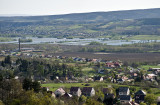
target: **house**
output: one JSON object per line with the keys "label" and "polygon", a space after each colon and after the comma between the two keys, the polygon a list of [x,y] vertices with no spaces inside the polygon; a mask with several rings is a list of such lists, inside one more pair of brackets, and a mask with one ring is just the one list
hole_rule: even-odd
{"label": "house", "polygon": [[49,91],[49,88],[47,87],[42,87],[42,90]]}
{"label": "house", "polygon": [[122,78],[124,81],[128,80],[128,77],[126,76],[122,76]]}
{"label": "house", "polygon": [[112,98],[113,100],[115,97],[115,95],[113,94],[107,93],[104,95],[104,99]]}
{"label": "house", "polygon": [[120,101],[120,103],[123,105],[133,105],[131,104],[132,100],[132,99],[130,95],[120,95],[120,99],[119,97]]}
{"label": "house", "polygon": [[149,68],[148,72],[149,71],[159,71],[160,73],[160,68]]}
{"label": "house", "polygon": [[61,97],[67,99],[72,97],[72,95],[68,93],[66,93]]}
{"label": "house", "polygon": [[108,62],[106,64],[107,69],[108,68],[114,68],[115,67],[114,63]]}
{"label": "house", "polygon": [[153,73],[158,74],[160,73],[160,68],[151,68],[147,71],[152,71]]}
{"label": "house", "polygon": [[54,92],[56,96],[57,97],[61,96],[65,94],[65,91],[61,88],[58,89]]}
{"label": "house", "polygon": [[157,105],[160,105],[160,97],[158,97],[157,100]]}
{"label": "house", "polygon": [[21,51],[24,52],[31,52],[36,49],[33,48],[21,48]]}
{"label": "house", "polygon": [[71,87],[70,90],[70,94],[74,95],[72,96],[76,96],[80,97],[82,92],[81,93],[81,89],[78,87]]}
{"label": "house", "polygon": [[95,81],[91,78],[86,78],[86,80],[85,78],[86,82],[93,81]]}
{"label": "house", "polygon": [[97,63],[97,59],[92,59],[92,61],[90,62]]}
{"label": "house", "polygon": [[92,60],[88,58],[86,58],[86,62],[91,62]]}
{"label": "house", "polygon": [[142,91],[144,90],[140,90],[136,92],[135,95],[135,102],[138,103],[144,102],[144,99],[146,95],[146,92]]}
{"label": "house", "polygon": [[111,68],[116,68],[114,67],[118,68],[122,66],[121,65],[119,62],[107,62],[106,65],[106,67]]}
{"label": "house", "polygon": [[119,83],[123,83],[125,80],[121,78],[119,79],[117,79],[118,84]]}
{"label": "house", "polygon": [[117,69],[118,68],[122,66],[121,65],[119,62],[115,62],[114,65]]}
{"label": "house", "polygon": [[130,91],[128,87],[119,87],[119,95],[129,95],[130,93]]}
{"label": "house", "polygon": [[154,74],[147,74],[146,79],[149,79],[147,80],[152,79],[154,79],[158,76]]}
{"label": "house", "polygon": [[94,79],[94,81],[101,81],[99,82],[103,81],[103,77],[99,76],[95,76]]}
{"label": "house", "polygon": [[131,73],[132,78],[135,78],[139,75],[137,73]]}
{"label": "house", "polygon": [[89,96],[94,96],[95,95],[95,91],[93,87],[84,87],[82,90],[82,95]]}
{"label": "house", "polygon": [[105,72],[106,71],[101,69],[99,70],[98,71],[99,74],[104,74]]}

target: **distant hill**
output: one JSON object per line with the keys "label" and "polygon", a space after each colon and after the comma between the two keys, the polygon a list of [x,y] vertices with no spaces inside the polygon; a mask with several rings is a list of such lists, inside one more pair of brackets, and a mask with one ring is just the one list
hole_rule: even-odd
{"label": "distant hill", "polygon": [[17,21],[24,20],[28,21],[31,20],[39,21],[56,20],[60,20],[77,21],[91,21],[102,20],[109,21],[113,20],[128,19],[132,19],[149,18],[160,18],[160,8],[155,8],[157,9],[148,9],[132,10],[119,11],[107,12],[100,12],[84,13],[67,14],[63,15],[57,15],[41,16],[30,16],[14,17],[1,17],[0,20],[19,20]]}
{"label": "distant hill", "polygon": [[82,13],[71,14],[61,15],[39,16],[28,16],[4,17],[0,17],[0,36],[32,36],[59,37],[97,37],[102,36],[133,35],[160,35],[160,8],[155,9],[133,10],[122,11],[104,12]]}

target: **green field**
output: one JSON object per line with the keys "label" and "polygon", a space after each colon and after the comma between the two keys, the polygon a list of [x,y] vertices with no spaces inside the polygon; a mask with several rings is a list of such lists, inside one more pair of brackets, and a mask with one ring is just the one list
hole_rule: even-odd
{"label": "green field", "polygon": [[94,72],[93,68],[86,67],[82,69],[83,73],[84,73],[89,76],[93,76],[95,74],[95,70]]}
{"label": "green field", "polygon": [[147,70],[150,68],[160,68],[160,66],[147,65],[142,65],[141,68]]}
{"label": "green field", "polygon": [[4,37],[0,37],[0,42],[2,42],[13,41],[14,39]]}
{"label": "green field", "polygon": [[[104,88],[110,86],[116,86],[114,87],[125,86],[129,87],[131,86],[123,85],[115,84],[111,83],[97,82],[94,82],[90,83],[54,83],[42,84],[42,87],[49,87],[51,91],[55,91],[57,89],[61,87],[69,89],[69,88],[74,87],[81,87],[79,88],[84,87],[101,87],[102,86]],[[140,87],[133,86],[130,87],[135,87],[137,91],[139,88]],[[89,86],[84,86],[87,84],[89,84]]]}
{"label": "green field", "polygon": [[130,40],[160,40],[160,36],[154,35],[137,35],[135,36],[133,36],[126,39]]}
{"label": "green field", "polygon": [[82,26],[78,25],[73,25],[68,28],[70,29],[75,29],[82,28]]}
{"label": "green field", "polygon": [[[43,87],[49,87],[51,91],[55,91],[57,89],[61,87],[65,88],[76,87],[84,87],[86,86],[84,85],[88,83],[50,83],[48,84],[42,84]],[[95,87],[97,85],[104,85],[102,86],[107,87],[107,84],[105,83],[89,83],[91,85],[88,87]]]}

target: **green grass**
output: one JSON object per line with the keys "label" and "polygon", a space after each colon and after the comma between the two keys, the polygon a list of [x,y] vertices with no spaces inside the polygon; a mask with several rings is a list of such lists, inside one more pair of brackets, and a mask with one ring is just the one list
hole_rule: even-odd
{"label": "green grass", "polygon": [[[98,82],[94,82],[92,83],[54,83],[42,84],[42,87],[46,87],[50,88],[51,91],[55,91],[57,89],[61,87],[68,91],[70,91],[68,90],[72,87],[81,87],[79,88],[88,87],[94,87],[96,89],[97,89],[96,87],[101,87],[105,88],[109,86],[111,86],[115,89],[119,88],[120,87],[130,87],[128,88],[132,89],[130,88],[135,89],[134,93],[143,88],[140,88],[142,87],[136,86],[123,85],[110,83]],[[160,96],[160,92],[159,88],[150,88],[150,92],[152,93],[146,93],[149,94],[153,94],[157,97]],[[85,84],[90,84],[90,86],[85,86]],[[147,91],[144,89],[143,89],[143,90]],[[133,94],[132,97],[134,96]]]}
{"label": "green grass", "polygon": [[[84,85],[88,83],[48,83],[50,84],[42,84],[42,87],[49,87],[51,91],[55,91],[57,89],[61,87],[65,88],[69,88],[68,89],[72,87],[81,87],[79,88],[84,87],[86,87],[88,86],[86,86]],[[107,87],[107,84],[106,83],[102,83],[98,82],[100,83],[89,83],[91,85],[89,86],[87,87],[95,87],[95,86],[100,85],[104,85],[102,86]]]}
{"label": "green grass", "polygon": [[3,61],[5,58],[6,57],[0,57],[0,61]]}
{"label": "green grass", "polygon": [[93,68],[86,67],[82,69],[82,72],[90,77],[94,76],[96,74]]}
{"label": "green grass", "polygon": [[134,36],[127,38],[125,39],[132,40],[160,40],[160,36],[154,35],[138,35]]}
{"label": "green grass", "polygon": [[0,37],[0,42],[2,42],[13,41],[14,39],[4,37]]}
{"label": "green grass", "polygon": [[104,25],[99,28],[106,28],[112,25],[113,23],[114,25],[114,22],[110,22],[110,23]]}
{"label": "green grass", "polygon": [[93,71],[93,68],[86,67],[81,70],[83,71]]}
{"label": "green grass", "polygon": [[157,97],[159,97],[160,95],[160,89],[156,88],[151,88],[151,93],[155,95]]}
{"label": "green grass", "polygon": [[160,68],[160,66],[147,65],[143,65],[140,67],[146,70],[148,70],[150,68]]}
{"label": "green grass", "polygon": [[92,33],[97,32],[97,31],[89,29],[88,29],[84,31],[87,31],[85,32]]}
{"label": "green grass", "polygon": [[124,28],[126,29],[124,30],[129,30],[138,29],[141,27],[139,26],[129,26]]}
{"label": "green grass", "polygon": [[[61,87],[69,89],[69,88],[74,87],[81,87],[79,88],[86,87],[94,87],[94,88],[98,86],[103,86],[103,88],[108,87],[108,85],[110,85],[116,87],[121,87],[119,86],[128,87],[133,87],[137,90],[141,88],[140,87],[134,86],[123,85],[110,83],[98,82],[93,82],[91,83],[54,83],[42,84],[42,87],[49,87],[51,91],[55,91],[57,89]],[[89,86],[85,86],[85,84],[91,84]]]}
{"label": "green grass", "polygon": [[76,25],[72,25],[74,26],[70,26],[69,29],[75,29],[82,28],[84,26]]}

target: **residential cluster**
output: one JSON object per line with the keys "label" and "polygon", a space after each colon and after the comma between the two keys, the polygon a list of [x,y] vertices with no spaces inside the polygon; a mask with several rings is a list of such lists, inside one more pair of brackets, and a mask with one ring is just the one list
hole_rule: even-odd
{"label": "residential cluster", "polygon": [[[143,90],[139,90],[132,95],[134,95],[133,99],[130,94],[130,89],[127,87],[119,87],[117,90],[116,94],[113,93],[113,88],[109,87],[110,88],[104,88],[100,91],[102,91],[104,95],[104,99],[102,100],[112,99],[114,100],[116,98],[119,100],[121,105],[138,105],[143,102],[144,102],[146,94],[148,94]],[[83,95],[87,97],[94,97],[96,94],[96,92],[94,88],[92,87],[82,87],[84,88],[76,87],[71,87],[69,91],[70,92],[66,92],[63,88],[59,88],[53,92],[48,90],[50,89],[46,87],[42,87],[45,88],[46,88],[47,92],[52,96],[56,98],[65,99],[72,99],[74,97],[79,97]],[[159,102],[160,101],[156,102],[159,103]]]}

